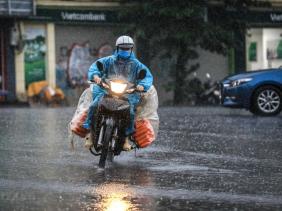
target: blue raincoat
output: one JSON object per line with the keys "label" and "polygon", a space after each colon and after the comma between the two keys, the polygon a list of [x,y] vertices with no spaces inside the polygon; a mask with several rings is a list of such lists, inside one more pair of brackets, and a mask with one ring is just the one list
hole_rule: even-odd
{"label": "blue raincoat", "polygon": [[[109,79],[118,77],[126,80],[132,83],[137,85],[141,85],[144,87],[144,91],[147,91],[151,86],[153,82],[153,77],[149,69],[143,64],[135,57],[134,53],[131,53],[130,57],[126,59],[121,59],[118,55],[116,51],[112,56],[110,56],[99,59],[90,66],[88,73],[88,79],[92,81],[95,75],[101,78],[105,78]],[[106,90],[97,85],[94,85],[93,90],[93,101],[90,106],[87,119],[84,125],[85,128],[90,128],[91,121],[91,117],[92,117],[95,110],[96,109],[101,98],[107,93]],[[131,135],[134,131],[135,109],[140,100],[140,94],[136,93],[128,94],[128,99],[130,106],[130,124],[126,131],[126,135]],[[141,69],[146,70],[146,74],[145,78],[141,80],[137,80],[138,75]],[[98,62],[102,64],[104,71],[100,71],[97,66]]]}

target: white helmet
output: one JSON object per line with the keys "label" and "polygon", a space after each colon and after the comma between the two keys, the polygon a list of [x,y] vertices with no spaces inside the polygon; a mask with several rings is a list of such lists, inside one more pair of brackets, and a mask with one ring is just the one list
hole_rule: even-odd
{"label": "white helmet", "polygon": [[133,39],[129,36],[127,36],[123,35],[125,36],[120,36],[116,41],[116,47],[129,48],[133,48],[134,44],[134,43]]}

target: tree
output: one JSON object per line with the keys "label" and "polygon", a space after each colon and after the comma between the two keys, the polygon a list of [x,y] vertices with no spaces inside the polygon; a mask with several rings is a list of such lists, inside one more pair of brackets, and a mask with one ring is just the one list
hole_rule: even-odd
{"label": "tree", "polygon": [[[234,36],[234,32],[244,34],[248,24],[244,18],[248,13],[251,6],[260,6],[256,0],[221,0],[215,1],[197,0],[122,0],[123,9],[120,17],[130,23],[127,28],[127,32],[134,32],[138,39],[141,39],[143,44],[150,49],[150,56],[144,56],[149,58],[153,55],[160,49],[162,49],[163,56],[173,58],[174,64],[171,73],[173,81],[170,86],[174,92],[174,104],[178,105],[184,103],[187,92],[185,85],[188,79],[187,76],[199,67],[198,63],[194,63],[191,61],[198,58],[197,47],[221,54],[226,54],[228,49],[234,47],[240,47],[241,40],[237,40],[238,36]],[[231,11],[230,14],[223,19],[222,12]]]}

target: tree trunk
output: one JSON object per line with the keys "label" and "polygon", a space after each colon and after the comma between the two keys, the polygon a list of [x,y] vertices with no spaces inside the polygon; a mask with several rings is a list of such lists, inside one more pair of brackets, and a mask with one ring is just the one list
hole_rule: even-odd
{"label": "tree trunk", "polygon": [[150,65],[151,60],[150,55],[150,50],[149,52],[150,46],[148,39],[143,39],[145,38],[138,37],[137,40],[137,58],[143,63],[147,66],[149,67]]}
{"label": "tree trunk", "polygon": [[185,87],[184,88],[185,83],[186,73],[185,68],[187,61],[187,50],[186,46],[183,46],[183,45],[179,47],[179,52],[177,56],[176,65],[174,76],[175,76],[174,89],[174,105],[180,105],[183,103],[184,99]]}

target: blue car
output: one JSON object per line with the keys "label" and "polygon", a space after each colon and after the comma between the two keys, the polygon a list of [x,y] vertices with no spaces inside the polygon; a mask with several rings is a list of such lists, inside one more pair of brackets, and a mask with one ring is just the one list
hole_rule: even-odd
{"label": "blue car", "polygon": [[248,72],[235,75],[226,78],[220,83],[221,91],[221,104],[226,107],[240,108],[244,108],[248,110],[257,115],[266,116],[271,116],[276,115],[281,112],[282,104],[281,100],[282,98],[282,69],[278,68],[279,69],[271,69]]}

